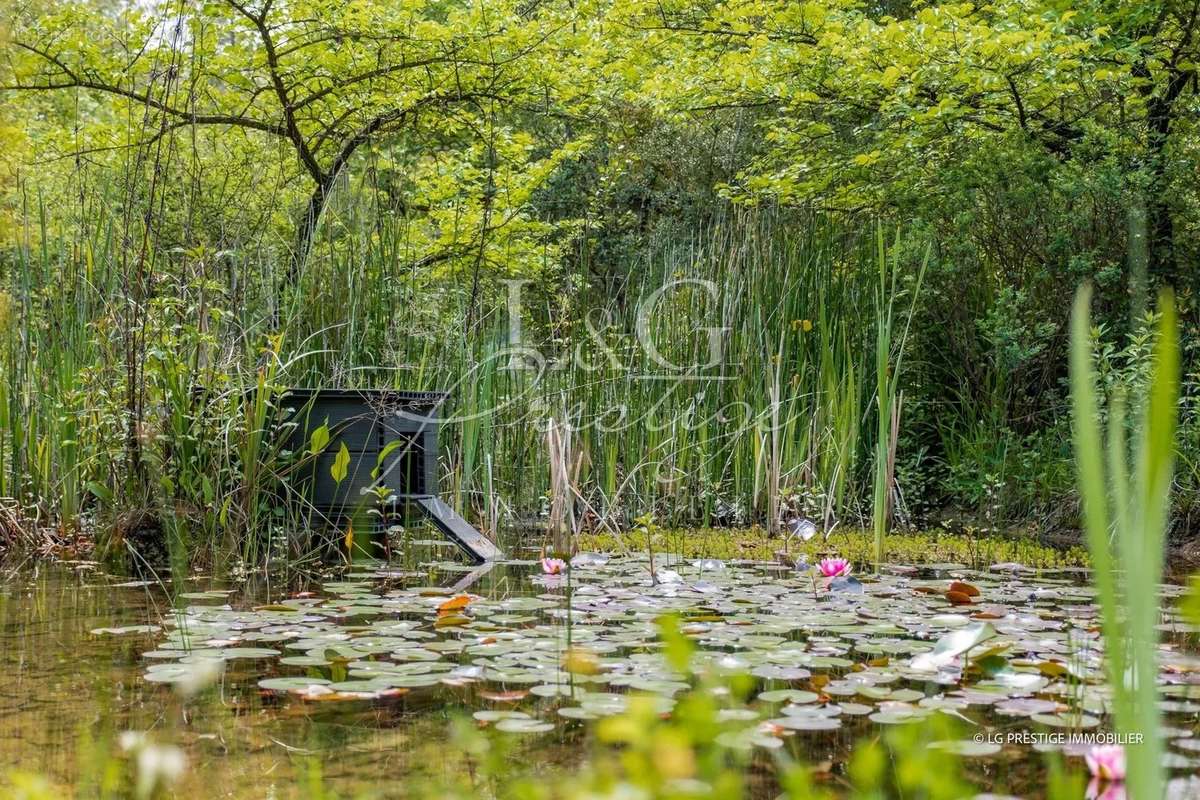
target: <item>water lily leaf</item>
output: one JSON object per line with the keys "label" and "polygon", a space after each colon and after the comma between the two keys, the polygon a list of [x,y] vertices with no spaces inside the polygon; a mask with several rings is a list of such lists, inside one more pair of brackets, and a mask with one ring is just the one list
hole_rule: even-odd
{"label": "water lily leaf", "polygon": [[818,694],[810,691],[789,689],[775,690],[762,692],[757,695],[757,699],[772,703],[787,702],[799,705],[816,702],[818,698]]}
{"label": "water lily leaf", "polygon": [[438,605],[436,610],[440,614],[447,614],[465,609],[473,600],[469,595],[462,594],[454,597]]}
{"label": "water lily leaf", "polygon": [[341,693],[374,694],[389,687],[385,684],[379,683],[372,680],[348,680],[328,684],[327,688],[334,692]]}
{"label": "water lily leaf", "polygon": [[1038,714],[1031,715],[1031,720],[1050,727],[1067,728],[1079,728],[1083,729],[1096,727],[1100,722],[1099,718],[1085,714],[1077,713]]}
{"label": "water lily leaf", "polygon": [[210,590],[208,591],[197,591],[180,593],[176,598],[190,600],[226,600],[233,590]]}
{"label": "water lily leaf", "polygon": [[869,685],[863,685],[857,687],[855,691],[858,695],[868,698],[878,700],[889,698],[892,693],[891,689],[885,687]]}
{"label": "water lily leaf", "polygon": [[529,695],[529,691],[525,690],[511,690],[507,691],[480,691],[479,694],[482,698],[495,702],[517,702],[524,699]]}
{"label": "water lily leaf", "polygon": [[962,757],[980,757],[993,755],[1001,751],[1002,747],[999,743],[983,741],[967,740],[951,740],[930,743],[929,747]]}
{"label": "water lily leaf", "polygon": [[281,654],[278,650],[266,648],[240,647],[229,647],[217,651],[220,657],[226,660],[241,659],[260,659],[271,658]]}
{"label": "water lily leaf", "polygon": [[576,707],[562,707],[557,710],[558,715],[566,718],[580,720],[594,720],[599,718],[598,714],[592,711],[582,707],[574,706]]}
{"label": "water lily leaf", "polygon": [[195,690],[209,684],[220,675],[222,663],[219,659],[209,658],[201,658],[187,663],[163,663],[151,665],[143,679],[151,683],[178,684],[197,684],[184,694],[190,694]]}
{"label": "water lily leaf", "polygon": [[482,722],[494,722],[506,719],[530,719],[530,715],[526,713],[522,712],[502,710],[480,710],[473,713],[473,719]]}
{"label": "water lily leaf", "polygon": [[272,691],[302,691],[311,686],[317,685],[324,686],[330,684],[329,680],[320,678],[298,677],[261,679],[257,684],[260,688]]}
{"label": "water lily leaf", "polygon": [[505,718],[495,724],[496,730],[511,733],[533,734],[551,731],[555,727],[553,723],[531,719],[513,718]]}
{"label": "water lily leaf", "polygon": [[724,731],[716,737],[716,742],[722,746],[734,750],[747,751],[757,746],[767,749],[777,749],[783,746],[783,740],[754,728],[748,728],[743,730],[733,731]]}
{"label": "water lily leaf", "polygon": [[837,593],[860,594],[864,592],[863,584],[855,577],[850,576],[848,577],[838,577],[829,582],[829,591]]}
{"label": "water lily leaf", "polygon": [[924,719],[928,715],[918,710],[909,711],[905,710],[880,710],[869,715],[868,719],[879,724],[884,724],[888,725],[897,724],[904,724]]}
{"label": "water lily leaf", "polygon": [[788,716],[771,719],[770,724],[787,730],[813,732],[835,730],[841,727],[841,721],[837,717],[807,715],[803,716]]}
{"label": "water lily leaf", "polygon": [[562,697],[575,698],[583,694],[583,690],[578,688],[574,688],[569,684],[561,683],[554,683],[552,684],[542,684],[531,687],[528,693],[541,697]]}
{"label": "water lily leaf", "polygon": [[105,627],[93,629],[89,632],[93,635],[124,635],[142,633],[154,633],[161,630],[160,626],[156,625],[132,625],[121,627]]}
{"label": "water lily leaf", "polygon": [[1059,704],[1053,701],[1035,698],[1014,698],[999,703],[994,706],[997,713],[1012,716],[1031,716],[1035,714],[1048,714],[1058,710]]}

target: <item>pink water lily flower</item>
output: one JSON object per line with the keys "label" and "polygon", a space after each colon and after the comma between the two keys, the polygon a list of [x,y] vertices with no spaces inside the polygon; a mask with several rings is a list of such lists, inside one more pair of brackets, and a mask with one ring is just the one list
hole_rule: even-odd
{"label": "pink water lily flower", "polygon": [[822,576],[828,578],[832,578],[848,576],[851,572],[851,564],[847,559],[837,557],[822,559],[818,564],[818,569]]}
{"label": "pink water lily flower", "polygon": [[1129,800],[1124,783],[1104,781],[1098,778],[1092,778],[1085,791],[1085,800]]}
{"label": "pink water lily flower", "polygon": [[1124,781],[1126,774],[1126,759],[1124,750],[1121,745],[1106,745],[1092,747],[1085,755],[1085,761],[1092,776],[1102,781],[1106,781],[1115,783]]}
{"label": "pink water lily flower", "polygon": [[548,575],[558,575],[563,573],[566,569],[567,565],[564,560],[557,558],[542,558],[541,565],[544,573]]}

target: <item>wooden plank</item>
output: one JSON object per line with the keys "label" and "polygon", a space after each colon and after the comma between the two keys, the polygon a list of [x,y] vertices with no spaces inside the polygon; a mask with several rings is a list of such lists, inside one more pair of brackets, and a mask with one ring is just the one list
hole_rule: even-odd
{"label": "wooden plank", "polygon": [[440,531],[456,544],[478,563],[501,559],[505,556],[494,543],[471,525],[438,497],[434,496],[424,496],[411,498]]}

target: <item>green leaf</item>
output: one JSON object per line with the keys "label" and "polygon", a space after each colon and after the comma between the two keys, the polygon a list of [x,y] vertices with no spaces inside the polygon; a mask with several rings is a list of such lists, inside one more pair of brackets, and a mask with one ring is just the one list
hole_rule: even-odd
{"label": "green leaf", "polygon": [[342,442],[330,470],[331,475],[337,484],[340,484],[347,476],[350,457],[349,451],[344,442]]}
{"label": "green leaf", "polygon": [[106,504],[111,503],[113,497],[113,493],[107,486],[95,481],[89,481],[86,484],[86,489],[102,502]]}
{"label": "green leaf", "polygon": [[310,438],[310,446],[308,450],[309,454],[314,456],[324,451],[330,440],[329,430],[327,424],[323,424],[312,431]]}
{"label": "green leaf", "polygon": [[1186,596],[1182,602],[1180,608],[1185,620],[1190,624],[1195,625],[1200,625],[1200,574],[1192,576],[1189,583],[1189,590]]}
{"label": "green leaf", "polygon": [[394,451],[399,447],[408,443],[407,439],[396,439],[387,443],[380,452],[377,458],[375,466],[371,473],[372,480],[378,479],[385,459]]}

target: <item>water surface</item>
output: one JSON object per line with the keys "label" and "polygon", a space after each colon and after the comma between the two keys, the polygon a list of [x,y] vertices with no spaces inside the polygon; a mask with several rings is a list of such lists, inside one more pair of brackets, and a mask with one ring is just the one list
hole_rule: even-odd
{"label": "water surface", "polygon": [[[413,787],[470,775],[469,762],[447,742],[450,720],[462,717],[511,741],[523,763],[549,769],[576,765],[587,751],[584,721],[620,712],[630,692],[658,696],[664,713],[695,678],[669,669],[659,655],[655,621],[664,613],[678,613],[699,650],[693,668],[702,673],[750,672],[758,681],[750,707],[731,713],[730,745],[749,748],[764,768],[774,748],[827,767],[827,785],[842,786],[844,763],[854,742],[893,726],[946,714],[962,722],[962,738],[943,745],[964,752],[966,771],[983,789],[1039,797],[1046,746],[1020,734],[1103,734],[1107,725],[1093,592],[1075,571],[1037,573],[1007,564],[976,572],[957,564],[833,582],[765,563],[686,562],[659,554],[653,579],[643,555],[579,561],[567,576],[544,576],[530,560],[477,571],[444,559],[403,567],[363,564],[321,579],[299,576],[230,583],[198,576],[175,588],[106,574],[94,564],[35,564],[8,574],[0,591],[0,662],[8,679],[0,690],[0,766],[41,774],[87,795],[113,769],[121,731],[140,731],[183,750],[190,764],[176,792],[195,797],[305,797],[314,781],[340,796],[396,796]],[[1167,613],[1163,685],[1172,766],[1178,776],[1195,773],[1200,697],[1194,634]],[[947,636],[985,629],[989,635],[970,650],[943,658]],[[215,664],[220,667],[190,699],[190,676]],[[970,747],[974,733],[1000,744]],[[758,789],[765,798],[774,794],[768,777]]]}

